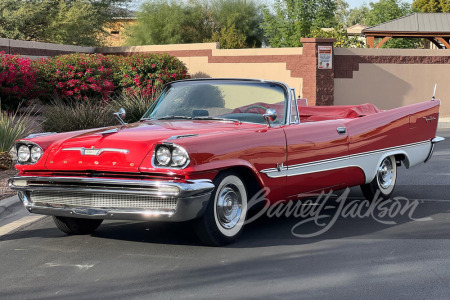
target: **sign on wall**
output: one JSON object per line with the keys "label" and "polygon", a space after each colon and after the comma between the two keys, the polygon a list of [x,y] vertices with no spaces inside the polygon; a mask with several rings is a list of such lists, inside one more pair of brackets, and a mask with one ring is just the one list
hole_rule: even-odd
{"label": "sign on wall", "polygon": [[332,46],[318,46],[318,69],[332,69]]}

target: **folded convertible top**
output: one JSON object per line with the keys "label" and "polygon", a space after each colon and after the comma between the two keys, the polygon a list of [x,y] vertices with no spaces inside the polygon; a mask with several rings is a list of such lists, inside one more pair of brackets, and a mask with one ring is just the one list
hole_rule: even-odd
{"label": "folded convertible top", "polygon": [[346,118],[356,118],[374,114],[376,113],[383,112],[383,110],[378,109],[375,105],[368,103],[359,105],[335,106],[299,106],[299,111],[300,117],[302,121],[316,121]]}

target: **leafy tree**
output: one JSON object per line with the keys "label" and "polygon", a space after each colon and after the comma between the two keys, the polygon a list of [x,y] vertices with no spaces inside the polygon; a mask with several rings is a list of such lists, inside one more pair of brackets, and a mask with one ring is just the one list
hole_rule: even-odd
{"label": "leafy tree", "polygon": [[312,28],[333,27],[337,24],[335,17],[336,5],[335,1],[331,0],[276,0],[274,7],[274,13],[266,7],[264,10],[264,21],[262,26],[269,45],[273,47],[290,47],[301,46],[300,38],[308,36],[311,32]]}
{"label": "leafy tree", "polygon": [[450,12],[450,1],[446,0],[414,0],[412,4],[412,8],[418,11],[423,12],[431,13],[440,12]]}
{"label": "leafy tree", "polygon": [[68,44],[91,46],[95,46],[101,44],[105,32],[103,28],[111,21],[113,17],[121,17],[125,12],[123,6],[127,4],[131,0],[2,0],[0,3],[0,38],[18,39],[31,41],[50,42]]}
{"label": "leafy tree", "polygon": [[[263,20],[263,15],[260,11],[260,7],[253,1],[232,0],[216,0],[212,2],[211,13],[213,28],[213,32],[212,41],[219,41],[217,38],[226,40],[234,36],[234,40],[239,37],[244,37],[244,43],[239,43],[234,46],[231,44],[220,44],[222,48],[227,48],[231,47],[235,48],[252,47],[260,47],[262,43],[263,35],[260,25]],[[224,38],[220,36],[225,35]]]}
{"label": "leafy tree", "polygon": [[335,17],[337,22],[343,24],[345,24],[349,16],[350,11],[349,8],[350,7],[348,3],[344,0],[337,0],[336,3],[336,8]]}
{"label": "leafy tree", "polygon": [[259,11],[259,7],[252,1],[244,2],[240,0],[217,0],[210,2],[199,0],[192,0],[185,2],[176,1],[150,0],[142,5],[141,10],[137,15],[138,19],[137,23],[129,29],[127,44],[132,45],[171,44],[175,43],[219,42],[222,48],[239,48],[260,46],[262,42],[262,32],[260,27],[263,17]]}
{"label": "leafy tree", "polygon": [[208,22],[205,8],[199,3],[192,2],[187,5],[176,1],[152,0],[143,4],[140,10],[137,14],[137,23],[129,28],[127,33],[129,36],[126,43],[129,45],[145,45],[164,44],[187,43],[201,42],[211,34],[211,27]]}
{"label": "leafy tree", "polygon": [[218,32],[213,32],[210,39],[204,40],[207,42],[219,42],[221,48],[226,49],[234,49],[245,48],[246,42],[246,36],[236,31],[235,24],[228,28],[224,27]]}
{"label": "leafy tree", "polygon": [[45,29],[48,22],[47,15],[47,8],[50,4],[49,1],[29,1],[29,2],[21,0],[2,0],[0,3],[0,38],[5,38],[25,40],[35,40],[33,41],[45,40]]}
{"label": "leafy tree", "polygon": [[361,24],[366,25],[366,15],[367,15],[369,11],[369,7],[365,5],[359,6],[361,7],[351,9],[346,20],[346,24],[347,26],[351,26],[357,24]]}
{"label": "leafy tree", "polygon": [[411,13],[411,5],[405,2],[401,2],[398,0],[381,0],[378,2],[372,2],[369,4],[371,8],[366,15],[366,24],[364,25],[372,26],[398,18],[405,16]]}
{"label": "leafy tree", "polygon": [[[367,13],[365,18],[367,26],[373,26],[385,22],[408,15],[412,12],[410,4],[396,0],[381,0],[378,2],[369,4],[371,8]],[[416,48],[420,46],[422,42],[418,39],[394,38],[387,41],[382,47],[385,48]]]}

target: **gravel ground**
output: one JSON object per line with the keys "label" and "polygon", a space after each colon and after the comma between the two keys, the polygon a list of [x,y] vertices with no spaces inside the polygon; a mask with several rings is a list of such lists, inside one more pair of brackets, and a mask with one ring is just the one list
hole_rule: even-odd
{"label": "gravel ground", "polygon": [[0,172],[0,200],[7,198],[14,195],[16,193],[8,187],[8,179],[12,176],[18,172],[14,169],[11,170],[1,171]]}

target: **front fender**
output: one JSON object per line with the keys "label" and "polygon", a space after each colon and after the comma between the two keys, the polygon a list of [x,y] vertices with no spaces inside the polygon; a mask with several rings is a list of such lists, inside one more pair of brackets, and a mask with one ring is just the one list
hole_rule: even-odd
{"label": "front fender", "polygon": [[201,173],[219,172],[227,169],[238,168],[244,168],[251,172],[260,185],[264,188],[265,184],[261,175],[259,171],[249,162],[245,160],[241,159],[227,159],[223,160],[212,161],[194,166],[186,169],[186,173],[190,173],[193,175]]}

